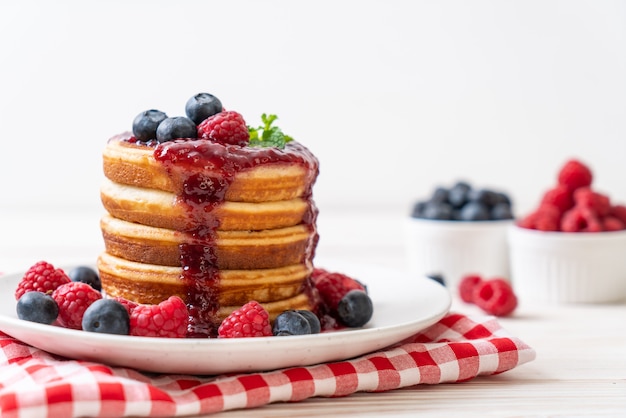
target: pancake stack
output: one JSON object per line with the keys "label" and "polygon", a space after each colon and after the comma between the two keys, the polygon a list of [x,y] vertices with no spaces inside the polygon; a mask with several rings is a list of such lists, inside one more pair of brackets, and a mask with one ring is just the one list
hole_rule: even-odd
{"label": "pancake stack", "polygon": [[174,295],[180,296],[188,305],[190,312],[190,336],[214,335],[216,327],[230,312],[255,299],[269,311],[271,320],[286,309],[312,309],[308,293],[318,237],[316,227],[317,209],[312,199],[312,188],[319,172],[318,160],[307,148],[295,141],[288,142],[284,148],[227,145],[203,139],[181,139],[160,143],[141,143],[129,133],[110,138],[103,152],[103,169],[106,178],[101,188],[101,197],[106,213],[100,221],[106,251],[97,259],[104,292],[111,297],[121,297],[139,303],[156,304]]}

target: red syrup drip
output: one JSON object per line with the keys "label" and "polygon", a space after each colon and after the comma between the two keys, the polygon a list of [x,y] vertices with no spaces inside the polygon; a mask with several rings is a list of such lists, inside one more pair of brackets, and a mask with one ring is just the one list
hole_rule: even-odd
{"label": "red syrup drip", "polygon": [[[223,145],[206,140],[184,139],[157,144],[154,153],[155,160],[162,164],[169,176],[182,187],[177,193],[177,201],[186,208],[190,222],[188,229],[182,232],[188,233],[189,243],[179,245],[181,265],[183,270],[181,279],[186,284],[187,302],[190,313],[189,337],[212,337],[216,335],[219,324],[216,315],[219,308],[218,296],[220,291],[219,274],[216,264],[215,246],[219,220],[213,215],[214,209],[224,202],[226,193],[237,173],[264,164],[279,163],[302,164],[309,174],[308,187],[303,196],[308,202],[308,210],[304,217],[303,222],[312,232],[305,255],[307,262],[312,262],[318,238],[316,227],[317,209],[312,199],[312,185],[319,172],[319,165],[315,156],[304,146],[294,141],[287,143],[284,149],[257,147],[244,147],[233,145]],[[310,281],[306,282],[304,290],[310,295]]]}

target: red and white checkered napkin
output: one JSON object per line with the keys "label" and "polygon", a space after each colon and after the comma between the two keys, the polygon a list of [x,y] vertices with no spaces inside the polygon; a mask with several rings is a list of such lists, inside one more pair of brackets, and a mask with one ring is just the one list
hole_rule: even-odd
{"label": "red and white checkered napkin", "polygon": [[292,402],[318,396],[329,397],[344,396],[360,391],[378,392],[414,385],[464,381],[478,376],[501,373],[535,359],[535,350],[504,330],[494,317],[471,318],[457,313],[450,313],[440,321],[419,334],[386,349],[350,360],[304,367],[297,367],[268,372],[208,377],[172,375],[147,375],[131,369],[106,366],[102,364],[63,359],[22,343],[0,332],[0,413],[1,417],[146,416],[185,416],[242,408],[251,408],[279,401]]}

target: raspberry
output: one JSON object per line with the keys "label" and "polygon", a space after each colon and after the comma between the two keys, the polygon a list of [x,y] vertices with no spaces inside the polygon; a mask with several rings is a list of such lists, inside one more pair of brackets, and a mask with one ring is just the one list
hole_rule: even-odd
{"label": "raspberry", "polygon": [[17,301],[25,293],[29,291],[38,291],[50,294],[60,286],[71,281],[69,277],[60,269],[55,269],[53,265],[44,261],[39,261],[29,268],[18,285],[14,295]]}
{"label": "raspberry", "polygon": [[622,205],[615,205],[611,207],[610,214],[612,216],[619,219],[625,226],[626,224],[626,206]]}
{"label": "raspberry", "polygon": [[69,282],[58,287],[52,294],[53,299],[57,302],[59,309],[58,321],[61,326],[73,329],[82,329],[82,320],[85,310],[94,302],[102,298],[101,293],[92,288],[90,285],[82,282]]}
{"label": "raspberry", "polygon": [[625,229],[626,229],[626,225],[619,219],[615,217],[611,216],[607,216],[602,219],[602,229],[605,231],[619,231]]}
{"label": "raspberry", "polygon": [[593,176],[591,170],[586,165],[575,159],[573,159],[566,162],[559,172],[558,175],[558,184],[567,186],[572,191],[573,191],[581,187],[586,187],[591,185]]}
{"label": "raspberry", "polygon": [[611,210],[610,198],[603,194],[594,191],[588,187],[582,187],[574,191],[573,197],[576,205],[589,208],[595,212],[599,217],[603,217],[609,214]]}
{"label": "raspberry", "polygon": [[161,302],[157,305],[145,305],[139,304],[133,308],[130,317],[130,335],[138,336],[153,337],[182,338],[186,337],[189,320],[189,314],[187,306],[181,298],[177,296],[172,296],[166,300]]}
{"label": "raspberry", "polygon": [[228,317],[223,320],[218,329],[218,337],[223,338],[261,337],[273,335],[268,312],[257,301],[251,301],[231,313]]}
{"label": "raspberry", "polygon": [[319,268],[314,270],[312,277],[313,282],[315,287],[318,291],[321,298],[325,305],[332,311],[336,310],[339,302],[350,290],[356,290],[367,291],[364,285],[358,281],[344,274],[335,272],[329,272]]}
{"label": "raspberry", "polygon": [[518,226],[523,228],[534,229],[544,231],[558,231],[560,222],[560,210],[554,206],[546,204],[541,206],[535,211],[523,218],[518,222]]}
{"label": "raspberry", "polygon": [[136,302],[128,300],[122,297],[114,297],[116,298],[112,298],[117,301],[123,305],[126,309],[129,315],[133,312],[132,311],[139,305]]}
{"label": "raspberry", "polygon": [[228,144],[244,146],[248,144],[250,136],[247,126],[242,116],[238,113],[234,111],[223,111],[209,117],[200,123],[197,128],[199,138],[208,139],[226,145]]}
{"label": "raspberry", "polygon": [[460,297],[464,302],[469,303],[474,303],[473,296],[474,289],[478,286],[483,282],[482,278],[479,275],[471,274],[463,276],[459,284],[459,293]]}
{"label": "raspberry", "polygon": [[541,201],[540,206],[545,205],[550,205],[555,207],[559,210],[560,214],[564,213],[574,205],[574,203],[570,189],[564,185],[559,185],[545,192],[543,196]]}
{"label": "raspberry", "polygon": [[483,282],[474,289],[473,299],[476,305],[489,314],[497,316],[506,316],[511,314],[517,306],[517,298],[508,282],[501,278],[495,278]]}
{"label": "raspberry", "polygon": [[599,217],[597,215],[592,209],[586,207],[576,206],[564,214],[561,221],[561,230],[564,232],[598,232],[602,231],[602,224]]}

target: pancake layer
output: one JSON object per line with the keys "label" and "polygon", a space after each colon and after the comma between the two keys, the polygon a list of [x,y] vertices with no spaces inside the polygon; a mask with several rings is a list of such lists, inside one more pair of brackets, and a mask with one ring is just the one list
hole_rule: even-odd
{"label": "pancake layer", "polygon": [[[292,227],[255,231],[251,230],[241,231],[216,231],[214,244],[215,256],[215,266],[219,269],[268,269],[306,262],[306,251],[314,237],[312,232],[307,226],[300,224]],[[153,227],[122,220],[106,214],[101,220],[101,227],[107,253],[135,262],[165,266],[181,267],[180,246],[184,244],[196,244],[195,240],[188,234],[170,229]]]}

